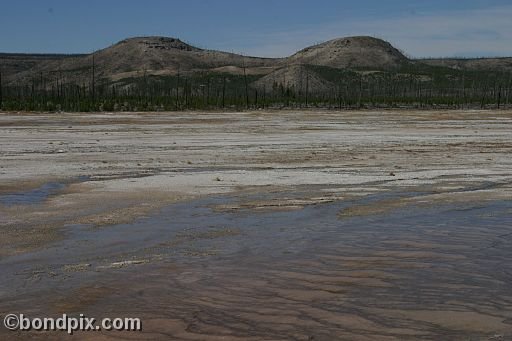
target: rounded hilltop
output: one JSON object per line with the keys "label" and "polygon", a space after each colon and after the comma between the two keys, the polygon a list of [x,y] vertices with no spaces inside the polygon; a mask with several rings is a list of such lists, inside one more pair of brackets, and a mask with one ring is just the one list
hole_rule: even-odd
{"label": "rounded hilltop", "polygon": [[[394,69],[406,63],[413,63],[389,43],[380,39],[364,36],[348,37],[335,39],[303,49],[289,57],[281,58],[263,58],[244,56],[227,52],[198,48],[174,37],[154,36],[138,36],[125,39],[105,48],[86,55],[78,55],[26,63],[27,67],[10,69],[17,70],[6,75],[7,82],[12,84],[31,83],[35,75],[48,74],[55,70],[66,72],[68,81],[82,84],[90,81],[91,65],[95,64],[95,75],[98,80],[112,82],[127,79],[131,82],[135,79],[148,75],[165,76],[181,73],[215,72],[239,75],[243,74],[269,76],[258,83],[265,86],[274,84],[274,79],[283,79],[283,84],[293,84],[293,80],[305,73],[304,65],[314,65],[340,69],[360,68],[370,70]],[[329,83],[319,77],[316,82],[313,74],[310,79],[312,87],[324,89]],[[292,65],[303,65],[294,69]],[[15,63],[22,65],[18,58]],[[9,60],[10,65],[15,64]]]}
{"label": "rounded hilltop", "polygon": [[175,49],[185,51],[201,51],[202,49],[192,46],[188,44],[177,38],[172,37],[154,36],[143,36],[141,37],[134,37],[122,40],[117,45],[138,45],[143,48],[161,50],[171,50]]}
{"label": "rounded hilltop", "polygon": [[389,43],[380,39],[367,36],[354,36],[330,40],[323,43],[306,48],[289,57],[289,62],[301,64],[305,64],[327,66],[337,68],[365,68],[369,67],[376,68],[395,68],[409,61],[407,57]]}

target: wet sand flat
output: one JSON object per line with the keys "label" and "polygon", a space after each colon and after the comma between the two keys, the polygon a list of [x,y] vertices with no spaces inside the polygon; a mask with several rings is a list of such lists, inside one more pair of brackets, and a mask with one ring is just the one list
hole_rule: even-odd
{"label": "wet sand flat", "polygon": [[[279,340],[440,340],[505,340],[512,336],[511,276],[512,196],[512,111],[402,111],[364,112],[284,111],[235,113],[188,113],[0,114],[0,270],[0,313],[19,312],[40,316],[84,313],[90,316],[137,316],[143,319],[143,332],[77,334],[80,339]],[[9,333],[3,328],[0,333],[12,338],[63,339],[67,336],[57,333]]]}

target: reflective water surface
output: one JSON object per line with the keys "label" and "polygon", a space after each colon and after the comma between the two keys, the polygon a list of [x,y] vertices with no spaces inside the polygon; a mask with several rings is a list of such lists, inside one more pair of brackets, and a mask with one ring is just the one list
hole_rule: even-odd
{"label": "reflective water surface", "polygon": [[[103,334],[104,338],[169,339],[198,340],[208,339],[273,340],[414,340],[505,340],[512,337],[512,201],[467,202],[417,207],[410,205],[378,213],[349,216],[341,213],[356,206],[414,195],[422,193],[386,193],[355,200],[327,203],[291,210],[220,210],[214,208],[236,200],[231,197],[217,197],[172,205],[154,216],[140,219],[134,223],[101,228],[83,225],[67,226],[65,239],[46,249],[0,260],[2,270],[0,311],[21,312],[44,316],[65,313],[84,313],[90,316],[137,316],[142,318],[144,330],[141,334],[119,333],[115,335]],[[45,338],[49,335],[33,333],[34,337]],[[9,337],[24,336],[13,332]]]}

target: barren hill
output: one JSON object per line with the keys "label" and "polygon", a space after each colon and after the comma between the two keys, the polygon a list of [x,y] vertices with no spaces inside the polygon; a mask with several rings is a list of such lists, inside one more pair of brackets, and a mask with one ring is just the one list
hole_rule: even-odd
{"label": "barren hill", "polygon": [[[297,64],[305,64],[327,66],[337,68],[353,68],[362,67],[379,69],[397,67],[409,60],[390,44],[379,39],[368,37],[351,37],[332,40],[300,51],[288,58],[267,58],[249,57],[220,51],[201,49],[188,44],[176,38],[164,37],[136,37],[123,40],[111,46],[93,53],[96,78],[111,81],[148,75],[173,75],[178,73],[203,72],[214,72],[236,74],[243,74],[243,67],[248,74],[265,75],[285,66]],[[93,55],[21,55],[14,60],[12,56],[0,53],[0,65],[7,83],[27,83],[40,74],[59,74],[60,81],[81,83],[90,81],[90,76],[93,63]],[[285,72],[295,72],[298,68],[292,68]]]}
{"label": "barren hill", "polygon": [[484,71],[503,71],[512,72],[512,58],[508,58],[479,58],[467,59],[453,58],[431,59],[424,59],[420,62],[433,66],[442,66],[457,69],[463,70]]}
{"label": "barren hill", "polygon": [[287,59],[287,63],[294,63],[316,65],[338,68],[374,68],[383,69],[395,68],[410,61],[404,55],[389,43],[379,39],[363,36],[358,37],[350,37],[331,40],[302,50]]}
{"label": "barren hill", "polygon": [[[266,68],[274,66],[279,59],[247,57],[231,53],[197,48],[175,38],[161,37],[138,37],[124,40],[114,45],[94,53],[95,72],[97,77],[112,81],[123,78],[140,77],[144,75],[164,75],[201,71],[207,71],[213,69],[226,67],[239,68],[245,67],[250,68]],[[26,81],[41,72],[48,73],[61,73],[65,79],[72,81],[82,81],[90,76],[93,60],[93,54],[72,56],[67,58],[53,59],[36,63],[22,70],[17,70],[16,74],[7,75],[9,80]]]}
{"label": "barren hill", "polygon": [[[161,76],[172,77],[178,74],[193,75],[209,74],[238,76],[250,75],[253,88],[270,88],[277,84],[303,91],[307,78],[310,92],[324,92],[332,89],[334,80],[329,76],[336,74],[337,70],[355,69],[359,72],[387,71],[398,72],[401,67],[441,67],[446,70],[455,69],[512,71],[512,58],[484,59],[445,59],[411,60],[386,41],[366,36],[339,38],[306,48],[287,58],[268,58],[250,57],[232,53],[198,48],[176,38],[151,36],[126,39],[92,54],[72,55],[0,54],[0,68],[3,86],[28,86],[47,89],[59,84],[74,84],[87,87],[91,84],[93,64],[96,84],[120,84],[127,86],[146,76]],[[318,73],[314,70],[306,74],[309,66],[331,69]]]}
{"label": "barren hill", "polygon": [[36,54],[14,53],[0,53],[0,70],[4,76],[13,76],[19,73],[36,68],[41,65],[57,61],[61,62],[65,59],[70,58],[74,58],[81,55],[49,54]]}
{"label": "barren hill", "polygon": [[317,73],[310,71],[305,65],[297,64],[281,67],[280,68],[254,82],[252,85],[255,89],[268,91],[276,87],[281,86],[285,88],[290,88],[301,93],[306,93],[306,87],[308,92],[317,93],[326,92],[333,88],[333,84],[327,80],[321,77]]}

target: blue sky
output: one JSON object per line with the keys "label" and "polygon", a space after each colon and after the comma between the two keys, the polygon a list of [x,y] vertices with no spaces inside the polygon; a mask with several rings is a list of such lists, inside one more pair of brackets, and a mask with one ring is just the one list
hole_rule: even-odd
{"label": "blue sky", "polygon": [[150,35],[160,35],[177,37],[199,47],[263,56],[287,56],[306,46],[337,37],[356,35],[370,35],[385,39],[412,57],[443,56],[512,56],[512,2],[503,0],[431,0],[427,1],[383,0],[338,1],[332,0],[251,0],[184,0],[180,1],[150,0],[143,1],[125,0],[47,0],[3,0],[0,9],[0,52],[44,52],[81,53],[103,48],[127,37]]}

